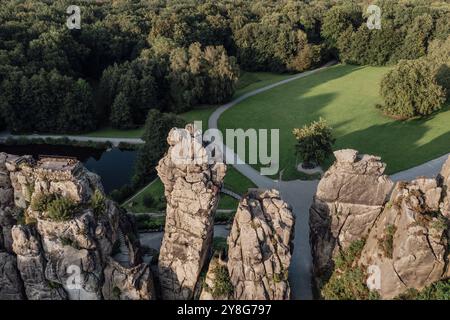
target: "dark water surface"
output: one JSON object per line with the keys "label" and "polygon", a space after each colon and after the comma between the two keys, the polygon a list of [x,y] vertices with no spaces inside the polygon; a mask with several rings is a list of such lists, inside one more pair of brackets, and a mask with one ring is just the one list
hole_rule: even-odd
{"label": "dark water surface", "polygon": [[0,152],[4,152],[17,155],[31,155],[37,159],[41,155],[53,155],[75,157],[84,164],[86,168],[92,172],[97,173],[102,179],[102,183],[107,193],[128,183],[132,177],[136,155],[136,151],[122,150],[115,148],[106,150],[93,148],[68,146],[48,145],[30,145],[10,146],[0,145]]}

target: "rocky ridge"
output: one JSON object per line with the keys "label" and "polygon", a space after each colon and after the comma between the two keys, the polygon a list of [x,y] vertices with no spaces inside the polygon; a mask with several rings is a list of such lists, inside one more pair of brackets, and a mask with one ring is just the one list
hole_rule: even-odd
{"label": "rocky ridge", "polygon": [[346,276],[335,271],[335,261],[354,243],[359,241],[363,243],[362,250],[353,259],[353,269],[362,270],[367,280],[363,285],[383,299],[391,299],[399,296],[412,289],[420,290],[431,284],[449,277],[448,263],[449,257],[449,249],[448,190],[450,178],[450,157],[437,179],[418,178],[410,182],[397,182],[394,187],[388,176],[383,175],[385,166],[378,157],[364,155],[360,155],[354,150],[342,150],[336,152],[336,162],[325,174],[319,185],[310,213],[311,245],[314,264],[314,281],[319,290],[330,281],[338,281]]}
{"label": "rocky ridge", "polygon": [[[43,158],[37,161],[30,157],[18,157],[1,153],[0,158],[0,197],[2,201],[0,214],[3,238],[2,255],[6,256],[6,272],[0,273],[0,283],[6,283],[5,289],[0,289],[0,299],[16,298],[36,300],[81,299],[97,299],[112,298],[108,288],[114,287],[114,291],[122,298],[153,298],[153,289],[152,275],[148,266],[141,263],[138,255],[139,243],[131,239],[136,238],[126,222],[126,214],[113,202],[106,198],[98,176],[88,171],[76,160],[63,158]],[[132,268],[125,268],[115,263],[113,258],[119,232],[130,236],[125,237],[131,252],[128,263]],[[9,285],[8,279],[14,279],[15,287]],[[132,278],[132,281],[123,281],[123,278]],[[116,277],[117,272],[124,276]]]}

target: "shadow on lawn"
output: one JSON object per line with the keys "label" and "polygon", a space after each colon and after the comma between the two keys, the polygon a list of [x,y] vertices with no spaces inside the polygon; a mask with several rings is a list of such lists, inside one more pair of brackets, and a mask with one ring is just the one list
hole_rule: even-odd
{"label": "shadow on lawn", "polygon": [[[425,144],[419,145],[419,141],[428,133],[427,122],[449,109],[448,106],[443,110],[426,119],[422,119],[406,121],[395,121],[384,124],[371,126],[363,130],[353,132],[338,138],[334,147],[335,150],[347,148],[355,149],[362,153],[367,153],[382,157],[383,162],[387,163],[386,173],[391,174],[411,168],[436,158],[446,153],[450,152],[450,126],[448,131],[433,139]],[[335,160],[330,158],[327,163],[327,167]]]}

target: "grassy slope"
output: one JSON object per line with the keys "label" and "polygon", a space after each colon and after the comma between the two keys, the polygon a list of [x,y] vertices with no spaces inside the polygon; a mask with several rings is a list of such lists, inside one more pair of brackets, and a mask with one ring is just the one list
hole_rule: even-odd
{"label": "grassy slope", "polygon": [[294,81],[247,99],[225,112],[219,120],[219,126],[222,131],[227,128],[280,128],[280,168],[284,169],[283,178],[287,180],[299,177],[296,167],[295,140],[291,132],[293,128],[302,126],[321,117],[325,118],[333,128],[337,141],[334,149],[355,148],[361,152],[379,155],[388,165],[387,173],[394,173],[418,165],[450,151],[450,109],[448,105],[439,113],[424,120],[396,121],[382,115],[374,106],[382,101],[379,95],[379,83],[388,68],[364,67],[339,65],[314,75]]}

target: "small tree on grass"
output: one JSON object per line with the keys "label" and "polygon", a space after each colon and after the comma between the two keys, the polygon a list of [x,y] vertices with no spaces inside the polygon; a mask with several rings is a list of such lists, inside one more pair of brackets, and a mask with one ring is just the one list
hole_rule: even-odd
{"label": "small tree on grass", "polygon": [[423,59],[415,60],[403,60],[382,79],[380,91],[385,103],[380,108],[387,114],[400,119],[406,119],[418,116],[423,116],[428,115],[440,109],[445,101],[445,92],[443,88],[437,84],[434,68],[428,62]]}
{"label": "small tree on grass", "polygon": [[311,168],[322,163],[332,152],[332,145],[334,144],[335,140],[332,135],[332,129],[324,119],[320,118],[319,121],[312,122],[312,123],[301,128],[297,128],[292,131],[297,141],[297,152],[301,157],[303,161],[302,168]]}

